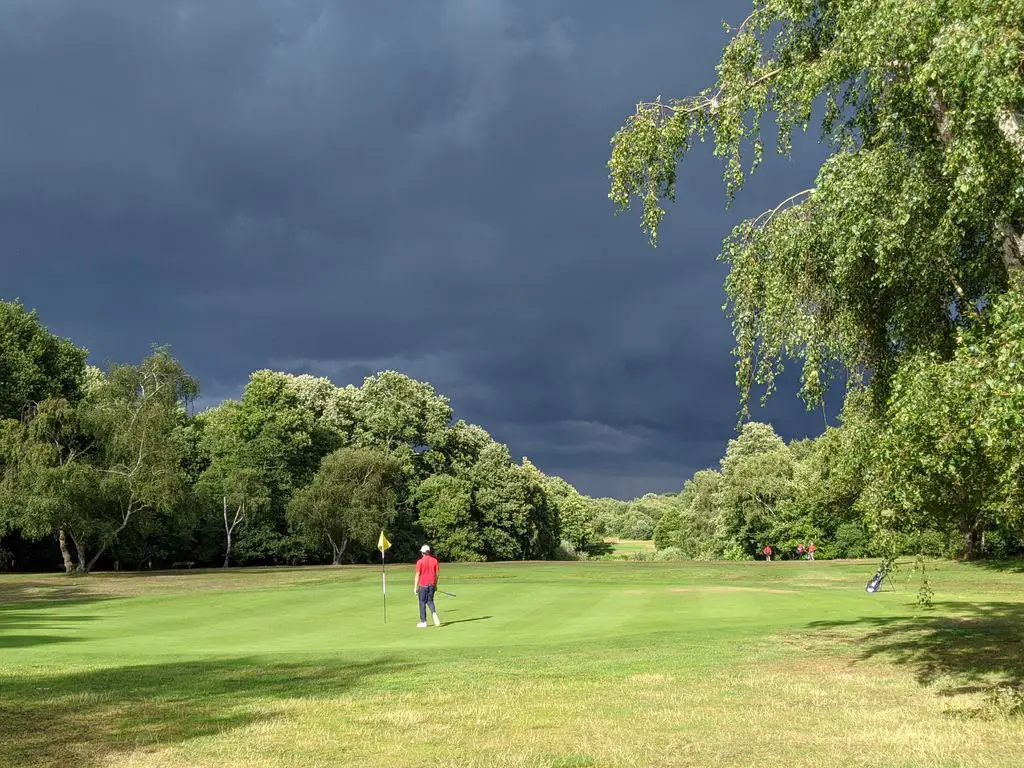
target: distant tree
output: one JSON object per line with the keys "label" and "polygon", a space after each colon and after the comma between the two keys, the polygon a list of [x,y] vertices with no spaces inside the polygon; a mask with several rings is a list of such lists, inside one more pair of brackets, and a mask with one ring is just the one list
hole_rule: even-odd
{"label": "distant tree", "polygon": [[[82,512],[87,515],[74,535],[81,570],[88,572],[136,515],[148,512],[168,512],[174,509],[177,498],[187,490],[187,479],[182,466],[181,447],[178,432],[185,420],[185,405],[198,394],[198,384],[166,349],[159,349],[138,365],[113,365],[105,378],[88,393],[79,407],[82,427],[92,440],[88,461],[98,474],[100,493],[106,503]],[[86,560],[86,547],[96,547],[91,560]]]}
{"label": "distant tree", "polygon": [[677,544],[686,558],[703,560],[727,558],[734,559],[743,556],[743,550],[731,536],[727,528],[726,511],[721,501],[723,478],[716,470],[701,470],[685,483],[679,498],[680,520]]}
{"label": "distant tree", "polygon": [[342,448],[324,458],[319,470],[310,484],[297,492],[287,507],[291,523],[312,537],[325,539],[331,547],[333,564],[338,564],[350,541],[369,546],[376,542],[379,531],[393,519],[398,501],[403,495],[405,482],[400,462],[382,452],[369,449]]}
{"label": "distant tree", "polygon": [[122,532],[141,514],[172,512],[189,489],[182,463],[179,431],[185,421],[184,405],[197,394],[197,386],[178,361],[162,348],[138,365],[113,365],[106,376],[89,375],[82,400],[75,405],[64,399],[46,399],[24,417],[20,427],[10,425],[4,430],[5,482],[15,492],[19,528],[31,538],[57,532],[66,567],[70,567],[71,559],[66,540],[70,537],[76,549],[78,571],[89,572]]}
{"label": "distant tree", "polygon": [[592,503],[563,478],[544,474],[529,460],[524,458],[523,465],[541,484],[557,516],[557,526],[561,539],[566,542],[577,552],[584,552],[599,539],[595,529],[594,515],[595,509]]}
{"label": "distant tree", "polygon": [[467,479],[439,474],[430,476],[419,485],[416,492],[416,503],[419,510],[419,522],[439,557],[449,560],[468,561],[479,561],[484,559],[484,540],[475,511],[472,485]]}
{"label": "distant tree", "polygon": [[752,557],[765,544],[786,546],[785,535],[786,505],[796,497],[796,488],[793,481],[795,463],[789,448],[768,424],[752,422],[743,425],[740,436],[729,442],[721,464],[722,486],[719,492],[719,503],[724,509],[730,538]]}
{"label": "distant tree", "polygon": [[316,426],[315,409],[291,375],[262,369],[252,374],[239,402],[229,401],[200,415],[202,426],[202,449],[207,458],[208,465],[198,484],[204,504],[222,520],[226,565],[234,550],[236,560],[281,560],[289,545],[285,509],[294,492],[312,479],[322,457],[315,454],[322,446],[313,445]]}
{"label": "distant tree", "polygon": [[623,521],[629,510],[630,502],[607,497],[590,500],[596,535],[609,537],[613,536],[626,537],[623,531],[624,525]]}
{"label": "distant tree", "polygon": [[653,539],[656,549],[660,550],[670,547],[680,547],[679,543],[682,521],[682,516],[685,504],[681,499],[680,502],[669,506],[664,512],[656,524],[653,535]]}
{"label": "distant tree", "polygon": [[62,398],[73,403],[79,398],[85,375],[85,361],[89,352],[76,346],[69,340],[57,337],[41,325],[36,311],[28,312],[21,303],[0,301],[0,418],[20,419],[28,405],[50,398]]}
{"label": "distant tree", "polygon": [[327,378],[308,375],[295,376],[284,374],[297,395],[299,406],[309,414],[311,422],[309,447],[303,452],[306,457],[303,477],[299,478],[300,485],[308,482],[325,456],[341,447],[351,445],[353,439],[355,423],[355,405],[352,398],[359,393],[354,387],[338,388]]}
{"label": "distant tree", "polygon": [[557,517],[536,475],[528,469],[513,463],[506,446],[492,442],[483,448],[475,464],[466,474],[473,486],[476,511],[479,516],[485,556],[489,560],[547,559],[553,555],[558,544]]}
{"label": "distant tree", "polygon": [[469,424],[460,419],[444,433],[440,448],[445,458],[445,468],[448,474],[459,476],[465,476],[477,462],[484,448],[495,442],[491,435],[483,428],[473,424]]}
{"label": "distant tree", "polygon": [[[69,547],[70,532],[84,530],[89,524],[87,509],[103,507],[107,502],[100,495],[100,478],[94,466],[86,460],[94,442],[83,428],[78,410],[65,399],[44,399],[20,421],[5,420],[0,428],[0,449],[3,474],[0,483],[0,528],[18,528],[27,539],[37,539],[57,533],[65,570],[69,573],[76,569]],[[81,560],[76,568],[84,571],[86,563]]]}
{"label": "distant tree", "polygon": [[300,462],[299,453],[310,443],[311,421],[286,397],[269,399],[259,396],[266,381],[260,378],[251,383],[241,402],[229,401],[201,415],[203,452],[208,456],[208,464],[197,485],[206,504],[217,508],[223,518],[225,536],[224,567],[229,567],[234,531],[254,515],[267,510],[275,493],[283,502],[293,486],[293,471]]}
{"label": "distant tree", "polygon": [[353,445],[381,450],[399,459],[410,478],[417,482],[444,466],[444,455],[441,449],[446,439],[452,412],[448,399],[438,394],[430,384],[418,381],[396,371],[385,371],[367,378],[363,383],[356,404]]}

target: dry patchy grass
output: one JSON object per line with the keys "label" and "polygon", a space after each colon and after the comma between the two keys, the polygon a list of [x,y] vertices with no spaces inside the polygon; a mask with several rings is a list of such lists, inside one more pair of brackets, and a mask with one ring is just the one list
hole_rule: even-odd
{"label": "dry patchy grass", "polygon": [[1024,764],[1024,717],[1003,716],[987,703],[991,686],[1024,682],[1024,575],[942,565],[934,580],[941,599],[932,611],[917,611],[911,591],[865,596],[863,566],[843,564],[594,564],[448,567],[461,598],[445,605],[449,627],[417,633],[407,605],[395,605],[396,624],[379,625],[379,572],[372,569],[299,569],[104,576],[97,578],[20,577],[0,579],[0,733],[4,734],[0,765],[21,768],[137,766],[208,768],[371,765],[406,766],[742,766],[776,762],[794,766],[1016,766]]}

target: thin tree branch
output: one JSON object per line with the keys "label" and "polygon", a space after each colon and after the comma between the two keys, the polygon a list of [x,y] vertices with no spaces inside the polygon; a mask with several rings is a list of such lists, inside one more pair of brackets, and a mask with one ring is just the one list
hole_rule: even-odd
{"label": "thin tree branch", "polygon": [[767,226],[782,209],[795,201],[799,198],[810,195],[815,191],[814,188],[808,188],[792,195],[780,203],[772,210],[766,211],[753,220],[751,224],[752,227],[762,227]]}

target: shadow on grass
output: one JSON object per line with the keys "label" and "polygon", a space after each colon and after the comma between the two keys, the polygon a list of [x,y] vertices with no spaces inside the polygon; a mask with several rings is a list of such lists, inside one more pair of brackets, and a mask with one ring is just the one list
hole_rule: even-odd
{"label": "shadow on grass", "polygon": [[29,635],[19,634],[5,634],[0,630],[0,650],[6,650],[18,648],[26,648],[52,644],[72,642],[78,639],[59,635],[43,635],[33,634]]}
{"label": "shadow on grass", "polygon": [[470,618],[451,620],[443,622],[443,626],[450,626],[463,623],[467,623],[491,619],[494,617],[489,615],[487,616],[481,616]]}
{"label": "shadow on grass", "polygon": [[1024,573],[1024,558],[1014,558],[1012,559],[984,559],[970,562],[969,565],[973,567],[989,571],[1009,573]]}
{"label": "shadow on grass", "polygon": [[0,604],[0,649],[26,648],[55,643],[66,643],[85,638],[60,634],[67,627],[96,620],[93,616],[51,612],[53,608],[77,607],[109,599],[97,596],[73,596],[79,593],[65,591],[61,588],[42,588],[37,585],[4,585],[7,587],[0,596],[6,599],[6,604]]}
{"label": "shadow on grass", "polygon": [[856,639],[863,659],[879,658],[911,668],[920,684],[946,683],[942,692],[949,695],[987,690],[996,684],[1024,685],[1024,603],[994,602],[973,604],[939,602],[934,607],[945,615],[926,614],[913,617],[867,617],[859,620],[830,622],[813,622],[810,626],[817,629],[830,629],[868,627],[874,629]]}
{"label": "shadow on grass", "polygon": [[338,662],[270,664],[256,658],[233,659],[131,666],[58,675],[38,675],[0,679],[0,733],[4,733],[3,765],[13,767],[74,765],[84,768],[102,765],[121,754],[150,752],[274,719],[278,715],[259,705],[278,700],[330,697],[365,684],[371,677],[401,673],[414,665],[388,657],[361,663]]}
{"label": "shadow on grass", "polygon": [[38,604],[47,604],[75,600],[91,600],[100,599],[86,585],[81,578],[70,577],[65,582],[56,584],[27,581],[0,582],[0,610],[15,608],[38,607]]}

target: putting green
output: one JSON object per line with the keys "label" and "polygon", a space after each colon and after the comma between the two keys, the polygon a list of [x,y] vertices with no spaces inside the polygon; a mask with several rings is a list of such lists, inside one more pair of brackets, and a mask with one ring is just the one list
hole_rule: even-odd
{"label": "putting green", "polygon": [[943,563],[932,574],[937,603],[932,611],[919,611],[905,572],[897,577],[897,592],[864,593],[875,563],[594,563],[443,565],[441,587],[458,595],[436,597],[443,627],[419,629],[410,567],[388,567],[388,622],[383,623],[379,568],[322,568],[56,577],[0,577],[0,766],[146,766],[470,765],[747,765],[779,759],[794,765],[1018,765],[1024,762],[1024,718],[1011,715],[1006,701],[988,702],[991,686],[1024,679],[1024,573]]}

